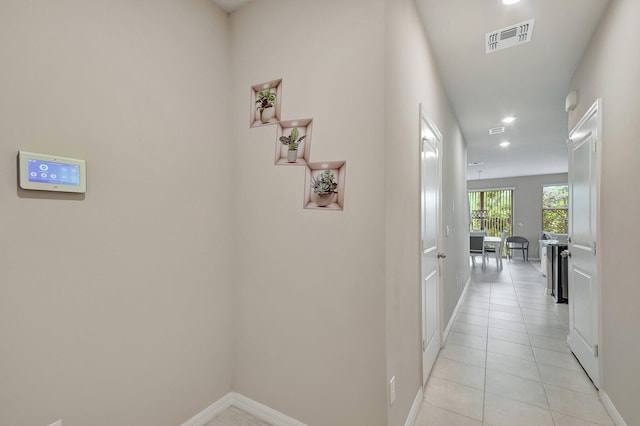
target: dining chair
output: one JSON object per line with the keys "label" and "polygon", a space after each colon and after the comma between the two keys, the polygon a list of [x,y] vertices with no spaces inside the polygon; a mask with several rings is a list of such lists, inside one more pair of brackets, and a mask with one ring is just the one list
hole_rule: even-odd
{"label": "dining chair", "polygon": [[486,256],[484,244],[484,235],[470,235],[470,254],[472,261],[473,266],[475,267],[475,257],[479,255],[482,257],[482,269],[485,270],[486,268]]}
{"label": "dining chair", "polygon": [[503,268],[502,260],[503,256],[505,243],[508,233],[506,230],[501,233],[501,240],[499,244],[485,248],[486,255],[491,253],[495,254],[497,268],[500,270]]}
{"label": "dining chair", "polygon": [[522,250],[523,259],[526,263],[528,260],[528,254],[529,242],[526,238],[518,236],[506,237],[506,245],[508,258],[511,259],[513,250]]}

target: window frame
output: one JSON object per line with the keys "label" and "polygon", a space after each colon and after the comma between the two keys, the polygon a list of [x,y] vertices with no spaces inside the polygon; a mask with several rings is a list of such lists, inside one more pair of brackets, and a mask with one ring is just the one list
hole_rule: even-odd
{"label": "window frame", "polygon": [[[568,183],[558,183],[556,184],[543,184],[541,187],[541,224],[542,232],[546,233],[555,234],[562,234],[560,235],[568,234],[569,228],[569,204]],[[549,187],[563,187],[567,188],[566,207],[545,207],[544,203],[545,197],[545,188]],[[556,230],[545,230],[545,211],[566,211],[566,228],[565,232],[556,232]]]}
{"label": "window frame", "polygon": [[[510,216],[508,220],[508,228],[507,232],[509,236],[513,235],[514,229],[515,205],[516,191],[516,187],[512,186],[508,187],[493,187],[471,188],[467,188],[467,201],[469,220],[469,230],[472,230],[473,220],[478,220],[473,218],[472,217],[472,211],[470,201],[470,194],[476,192],[482,193],[491,192],[502,192],[506,191],[510,192]],[[485,204],[482,201],[481,204]],[[494,236],[500,236],[499,234]]]}

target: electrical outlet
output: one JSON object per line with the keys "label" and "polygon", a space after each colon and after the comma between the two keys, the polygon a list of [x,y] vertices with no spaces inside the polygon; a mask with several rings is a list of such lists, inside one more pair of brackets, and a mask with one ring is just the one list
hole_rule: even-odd
{"label": "electrical outlet", "polygon": [[389,393],[390,405],[392,405],[395,400],[396,396],[395,376],[394,376],[390,379],[389,386]]}
{"label": "electrical outlet", "polygon": [[49,425],[50,426],[62,426],[62,420],[59,420]]}

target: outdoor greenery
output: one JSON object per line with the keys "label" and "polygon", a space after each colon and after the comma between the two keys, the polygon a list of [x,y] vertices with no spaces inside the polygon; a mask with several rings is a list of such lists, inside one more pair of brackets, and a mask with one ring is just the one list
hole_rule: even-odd
{"label": "outdoor greenery", "polygon": [[[471,229],[480,229],[488,231],[489,236],[500,236],[503,231],[507,231],[508,235],[512,235],[512,190],[489,190],[485,191],[469,191],[469,205],[471,213]],[[568,185],[563,185],[543,186],[542,203],[542,215],[543,231],[562,234],[568,233]]]}
{"label": "outdoor greenery", "polygon": [[469,192],[469,203],[471,214],[471,229],[478,229],[487,230],[489,236],[501,236],[503,231],[507,231],[508,235],[512,235],[512,197],[513,191],[509,189],[503,190],[473,191]]}
{"label": "outdoor greenery", "polygon": [[568,193],[568,185],[555,185],[553,186],[544,186],[542,197],[542,213],[543,231],[562,234],[568,234],[568,204],[569,200]]}

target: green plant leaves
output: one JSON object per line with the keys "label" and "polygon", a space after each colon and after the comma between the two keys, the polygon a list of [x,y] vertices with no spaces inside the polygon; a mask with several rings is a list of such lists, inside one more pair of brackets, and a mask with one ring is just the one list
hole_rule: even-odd
{"label": "green plant leaves", "polygon": [[317,177],[312,178],[311,188],[313,189],[314,193],[326,195],[326,194],[335,193],[338,185],[335,181],[335,176],[331,170],[326,170]]}
{"label": "green plant leaves", "polygon": [[279,139],[280,142],[285,145],[288,145],[289,150],[297,150],[299,145],[306,137],[306,135],[299,137],[299,131],[297,127],[294,127],[289,136],[281,136]]}
{"label": "green plant leaves", "polygon": [[276,92],[272,89],[272,85],[270,85],[269,88],[261,90],[257,92],[257,96],[256,105],[258,105],[257,109],[261,112],[265,109],[275,106],[276,96],[277,98]]}

